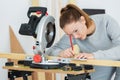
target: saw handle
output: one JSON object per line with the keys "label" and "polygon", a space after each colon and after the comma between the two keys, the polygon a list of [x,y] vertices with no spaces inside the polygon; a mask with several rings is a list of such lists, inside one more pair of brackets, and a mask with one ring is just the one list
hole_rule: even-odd
{"label": "saw handle", "polygon": [[42,17],[46,14],[47,10],[47,8],[45,7],[30,7],[28,11],[27,15],[30,19],[31,16],[29,15],[33,12],[37,12],[40,11],[42,15],[40,16]]}

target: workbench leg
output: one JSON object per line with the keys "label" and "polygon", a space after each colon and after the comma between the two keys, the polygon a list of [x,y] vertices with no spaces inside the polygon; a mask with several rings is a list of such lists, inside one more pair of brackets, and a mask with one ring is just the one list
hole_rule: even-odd
{"label": "workbench leg", "polygon": [[65,80],[65,75],[67,74],[60,74],[61,76],[61,80]]}
{"label": "workbench leg", "polygon": [[32,80],[38,80],[38,72],[33,72],[32,75]]}
{"label": "workbench leg", "polygon": [[24,75],[26,76],[23,76],[23,80],[28,80],[27,76],[28,77],[29,76]]}
{"label": "workbench leg", "polygon": [[15,80],[15,78],[11,78],[8,80]]}
{"label": "workbench leg", "polygon": [[11,80],[16,80],[16,78],[18,78],[22,77],[23,79],[21,80],[28,80],[28,76],[30,76],[32,72],[26,71],[22,71],[12,70],[8,72],[8,78]]}
{"label": "workbench leg", "polygon": [[46,80],[56,80],[56,74],[55,73],[51,73],[45,72],[45,76]]}

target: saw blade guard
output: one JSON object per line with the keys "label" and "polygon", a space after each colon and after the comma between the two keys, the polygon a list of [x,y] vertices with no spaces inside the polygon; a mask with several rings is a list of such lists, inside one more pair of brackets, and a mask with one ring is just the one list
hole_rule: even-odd
{"label": "saw blade guard", "polygon": [[56,30],[55,25],[55,20],[52,16],[46,15],[45,17],[44,15],[38,24],[37,28],[36,29],[37,38],[36,39],[36,47],[38,51],[40,54],[41,56],[44,52],[46,47],[47,48],[50,48],[48,47],[52,46],[53,43],[55,39]]}

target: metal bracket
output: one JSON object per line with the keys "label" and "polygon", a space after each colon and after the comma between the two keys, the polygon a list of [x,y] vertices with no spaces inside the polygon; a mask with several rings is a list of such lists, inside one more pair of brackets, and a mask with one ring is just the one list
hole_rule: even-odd
{"label": "metal bracket", "polygon": [[15,78],[22,77],[23,77],[23,80],[28,80],[27,76],[30,76],[32,72],[28,71],[22,71],[14,70],[10,70],[8,73],[8,78],[11,80],[15,80]]}

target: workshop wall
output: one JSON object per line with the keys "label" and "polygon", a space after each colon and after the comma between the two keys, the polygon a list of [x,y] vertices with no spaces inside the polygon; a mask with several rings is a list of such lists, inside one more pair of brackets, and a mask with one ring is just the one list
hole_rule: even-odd
{"label": "workshop wall", "polygon": [[[15,34],[22,46],[26,53],[32,54],[32,46],[33,46],[35,42],[33,37],[27,36],[23,36],[18,33],[21,23],[27,23],[28,21],[27,13],[28,9],[31,5],[31,0],[0,0],[0,32],[0,53],[2,52],[9,53],[10,51],[10,46],[9,29],[9,25],[11,26]],[[119,2],[120,4],[120,0],[39,0],[40,2],[39,1],[40,6],[44,6],[48,8],[48,11],[49,15],[53,15],[56,20],[57,31],[57,35],[61,35],[56,37],[56,41],[58,41],[62,35],[61,31],[59,27],[59,13],[60,9],[68,3],[73,3],[81,7],[82,8],[86,8],[101,9],[105,9],[107,14],[111,15],[111,16],[117,20],[120,25],[120,18],[119,13],[120,15],[120,10],[118,8],[120,7]],[[7,77],[7,70],[2,69],[2,67],[7,60],[5,59],[0,59],[0,80],[8,80]]]}

